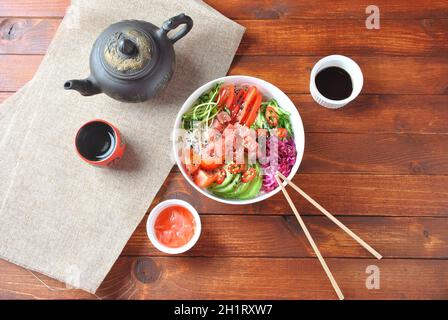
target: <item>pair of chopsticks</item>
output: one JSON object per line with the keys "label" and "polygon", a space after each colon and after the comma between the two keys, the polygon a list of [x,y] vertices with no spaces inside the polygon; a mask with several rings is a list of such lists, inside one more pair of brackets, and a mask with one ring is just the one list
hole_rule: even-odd
{"label": "pair of chopsticks", "polygon": [[307,228],[297,209],[293,203],[283,183],[280,179],[281,178],[302,196],[320,211],[333,222],[360,244],[368,251],[378,259],[383,258],[379,253],[363,240],[337,219],[302,190],[285,176],[278,171],[275,177],[278,183],[281,187],[283,193],[289,204],[306,236],[329,279],[334,289],[340,300],[344,300],[344,296],[332,274]]}

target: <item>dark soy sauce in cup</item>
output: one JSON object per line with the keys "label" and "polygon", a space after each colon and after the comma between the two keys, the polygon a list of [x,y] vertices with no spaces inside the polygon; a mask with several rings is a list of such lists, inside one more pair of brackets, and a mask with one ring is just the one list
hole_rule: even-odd
{"label": "dark soy sauce in cup", "polygon": [[76,138],[76,145],[79,152],[83,157],[91,161],[100,161],[105,159],[111,155],[115,149],[116,141],[115,133],[112,127],[103,122],[95,121],[85,125],[85,126],[81,128]]}
{"label": "dark soy sauce in cup", "polygon": [[329,67],[320,71],[317,75],[315,79],[316,86],[319,92],[324,96],[329,99],[334,100],[343,100],[350,97],[353,91],[353,86],[351,77],[348,72],[341,68],[337,67]]}

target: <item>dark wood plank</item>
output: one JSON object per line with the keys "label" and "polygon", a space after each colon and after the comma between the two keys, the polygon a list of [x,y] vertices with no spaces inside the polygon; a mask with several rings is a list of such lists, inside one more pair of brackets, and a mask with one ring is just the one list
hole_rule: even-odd
{"label": "dark wood plank", "polygon": [[[217,258],[157,257],[153,258],[125,257],[119,259],[97,293],[99,297],[107,299],[337,299],[337,298],[317,259],[301,258],[284,259],[242,258]],[[380,261],[372,259],[338,259],[330,258],[326,260],[347,299],[448,299],[448,260],[384,259]],[[4,299],[20,299],[38,298],[43,299],[60,298],[96,298],[79,290],[59,291],[50,291],[41,284],[27,271],[4,261],[0,261],[0,297]],[[367,276],[366,269],[370,265],[377,265],[380,270],[380,290],[367,290],[365,284]],[[57,287],[64,286],[55,281],[40,275],[47,284]]]}
{"label": "dark wood plank", "polygon": [[44,54],[56,31],[60,23],[60,20],[50,19],[31,19],[9,18],[0,19],[0,54]]}
{"label": "dark wood plank", "polygon": [[[370,30],[366,29],[364,20],[322,20],[297,20],[293,21],[275,20],[248,20],[236,21],[246,27],[246,32],[238,51],[242,55],[327,55],[335,53],[350,55],[361,55],[366,53],[378,55],[423,56],[445,56],[448,49],[448,19],[424,20],[388,20],[383,22],[380,30]],[[0,20],[0,53],[19,54],[44,54],[60,22],[58,19],[28,19],[8,18]]]}
{"label": "dark wood plank", "polygon": [[[448,127],[445,122],[448,117],[448,95],[362,95],[355,101],[345,108],[337,110],[330,110],[317,105],[310,95],[300,94],[291,94],[291,98],[298,108],[303,121],[306,133],[367,133],[371,134],[386,133],[406,133],[421,134],[448,133]],[[10,96],[13,92],[0,92],[0,103]]]}
{"label": "dark wood plank", "polygon": [[366,133],[372,134],[383,133],[448,133],[447,121],[448,117],[448,95],[361,95],[353,102],[344,108],[336,110],[330,110],[322,107],[315,102],[309,94],[298,95],[294,94],[290,96],[300,112],[306,132],[315,132]]}
{"label": "dark wood plank", "polygon": [[280,20],[262,21],[246,20],[238,22],[246,27],[246,32],[237,53],[244,55],[328,55],[336,53],[346,55],[359,55],[368,53],[370,55],[431,56],[445,56],[448,49],[448,20],[442,20],[392,20],[382,21],[380,30],[367,30],[364,20],[304,20],[286,21]]}
{"label": "dark wood plank", "polygon": [[31,80],[38,68],[43,58],[44,57],[39,55],[33,56],[7,55],[0,55],[0,91],[16,91],[22,87],[26,83]]}
{"label": "dark wood plank", "polygon": [[381,134],[366,134],[310,133],[305,136],[305,150],[304,158],[299,171],[303,173],[355,173],[378,174],[446,174],[448,170],[448,140],[445,135]]}
{"label": "dark wood plank", "polygon": [[[432,58],[429,62],[427,58],[417,57],[392,57],[354,56],[353,58],[360,64],[365,80],[363,93],[374,94],[448,94],[448,58]],[[312,67],[322,57],[264,57],[240,56],[235,59],[229,74],[236,75],[248,75],[261,78],[274,84],[287,93],[309,93],[309,77]]]}
{"label": "dark wood plank", "polygon": [[[419,176],[336,174],[299,174],[292,180],[323,206],[332,213],[338,215],[389,216],[448,216],[448,176]],[[278,194],[263,202],[245,206],[222,205],[201,195],[192,187],[188,183],[179,172],[173,171],[163,185],[151,207],[163,200],[173,198],[177,198],[189,201],[201,214],[292,214],[291,210],[283,196]],[[304,215],[319,213],[316,209],[295,193],[291,193],[294,202]]]}
{"label": "dark wood plank", "polygon": [[[313,19],[317,18],[322,19],[363,19],[367,18],[366,7],[372,3],[364,0],[350,0],[349,5],[345,2],[331,0],[315,1],[279,0],[246,1],[234,0],[206,0],[204,1],[227,16],[234,19]],[[422,0],[410,2],[405,0],[392,1],[386,0],[378,0],[374,2],[380,9],[381,19],[397,19],[446,18],[448,15],[448,6],[446,1],[442,0]]]}
{"label": "dark wood plank", "polygon": [[[369,3],[364,0],[351,0],[349,6],[343,5],[337,1],[327,0],[316,2],[305,2],[293,0],[274,0],[252,1],[229,0],[225,1],[217,0],[204,0],[211,6],[230,18],[235,19],[313,19],[317,18],[324,19],[363,19],[367,16],[365,10]],[[423,0],[411,2],[404,0],[393,1],[383,0],[378,0],[374,3],[380,8],[381,19],[411,19],[434,18],[445,18],[448,14],[448,6],[445,0]],[[62,17],[71,0],[1,0],[0,5],[1,16],[40,17]]]}
{"label": "dark wood plank", "polygon": [[[431,58],[430,64],[426,58],[416,57],[363,57],[354,57],[360,64],[365,76],[365,85],[363,89],[363,94],[448,94],[448,58]],[[287,93],[302,93],[309,94],[309,75],[312,67],[321,57],[284,57],[274,56],[270,57],[238,56],[234,61],[229,74],[234,75],[248,75],[258,77],[273,83]],[[0,55],[0,91],[15,91],[29,81],[42,60],[43,56],[22,56]]]}
{"label": "dark wood plank", "polygon": [[[237,299],[336,299],[335,294],[317,259],[254,259],[180,258],[175,261],[171,258],[143,259],[121,259],[119,263],[126,263],[135,270],[138,264],[140,270],[133,278],[123,265],[118,267],[119,273],[129,281],[133,279],[144,279],[150,282],[146,284],[135,281],[135,294],[130,296],[138,299],[150,297],[155,300],[159,298],[222,299],[230,298]],[[327,262],[347,299],[362,299],[389,298],[412,299],[447,298],[448,273],[447,269],[448,261],[396,260],[352,260],[328,259]],[[381,271],[381,289],[377,291],[365,289],[366,269],[368,265],[377,265]],[[109,289],[98,291],[99,296],[110,296]],[[103,287],[110,288],[110,284],[106,281]],[[124,290],[120,290],[118,294],[123,294]],[[117,296],[112,292],[112,298]]]}
{"label": "dark wood plank", "polygon": [[[367,133],[371,134],[386,133],[410,133],[421,134],[448,133],[448,127],[445,122],[448,117],[448,95],[362,95],[347,107],[337,110],[330,110],[317,105],[309,94],[291,94],[290,97],[298,108],[303,121],[306,133],[326,132],[333,133]],[[0,92],[0,103],[10,96],[13,92]]]}
{"label": "dark wood plank", "polygon": [[0,16],[7,17],[11,16],[14,17],[62,17],[65,15],[66,9],[70,4],[70,0],[2,0],[0,3]]}
{"label": "dark wood plank", "polygon": [[[313,252],[296,219],[292,216],[217,216],[202,216],[202,232],[200,240],[192,250],[184,255],[188,256],[226,257],[316,257]],[[386,258],[448,258],[448,218],[407,218],[373,217],[341,217],[341,221],[382,254]],[[373,257],[368,252],[327,218],[321,217],[305,217],[304,220],[308,227],[324,257],[368,258]],[[150,244],[146,232],[146,217],[127,244],[122,254],[137,256],[165,256]],[[391,245],[392,242],[400,245]]]}

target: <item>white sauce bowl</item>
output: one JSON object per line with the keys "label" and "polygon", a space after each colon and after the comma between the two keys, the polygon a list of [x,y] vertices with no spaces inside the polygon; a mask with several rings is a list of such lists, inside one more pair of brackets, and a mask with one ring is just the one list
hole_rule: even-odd
{"label": "white sauce bowl", "polygon": [[[201,220],[199,215],[195,208],[188,203],[182,200],[172,199],[161,202],[151,211],[147,220],[146,228],[148,237],[152,244],[160,251],[169,254],[180,254],[185,252],[191,249],[196,243],[199,239],[201,232]],[[173,206],[181,206],[187,209],[192,214],[195,221],[195,230],[193,237],[183,246],[177,248],[173,248],[166,246],[160,242],[157,238],[155,230],[155,223],[161,212],[166,208]]]}

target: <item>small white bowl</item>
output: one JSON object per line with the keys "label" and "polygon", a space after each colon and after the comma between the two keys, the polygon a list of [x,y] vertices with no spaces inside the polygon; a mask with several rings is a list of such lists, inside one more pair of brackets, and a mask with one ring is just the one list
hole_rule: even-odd
{"label": "small white bowl", "polygon": [[183,114],[192,107],[194,103],[201,95],[209,90],[218,83],[242,85],[255,85],[263,95],[264,97],[276,99],[280,106],[291,114],[290,118],[292,127],[294,133],[294,137],[297,153],[296,161],[287,179],[291,179],[297,172],[303,157],[305,145],[305,137],[302,119],[296,107],[286,94],[277,87],[268,82],[258,78],[247,76],[228,76],[213,80],[205,84],[192,93],[182,106],[175,121],[172,139],[173,145],[173,151],[176,162],[182,174],[192,187],[202,194],[209,198],[222,203],[234,205],[243,205],[255,203],[265,200],[276,194],[281,190],[280,186],[268,193],[265,193],[249,200],[225,199],[216,196],[203,189],[198,187],[186,172],[179,157],[176,142],[176,132],[180,127]]}
{"label": "small white bowl", "polygon": [[[362,72],[358,64],[353,60],[345,56],[339,55],[330,55],[319,60],[312,69],[310,79],[310,92],[314,100],[320,105],[330,109],[337,109],[343,107],[356,98],[360,93],[362,89],[364,80]],[[315,79],[318,73],[322,70],[329,67],[338,67],[343,69],[348,72],[352,80],[353,89],[352,93],[348,98],[341,100],[331,100],[322,95],[318,90],[316,86]]]}
{"label": "small white bowl", "polygon": [[[195,245],[199,238],[201,233],[201,220],[199,215],[195,208],[188,203],[182,200],[170,199],[160,203],[151,211],[147,220],[146,228],[148,237],[151,243],[159,250],[165,253],[170,254],[180,254],[185,252],[191,249]],[[176,206],[176,205],[181,206],[185,208],[190,211],[193,216],[195,220],[195,232],[192,238],[188,243],[181,247],[175,248],[168,247],[164,245],[157,239],[154,226],[157,219],[161,212],[167,207]]]}

